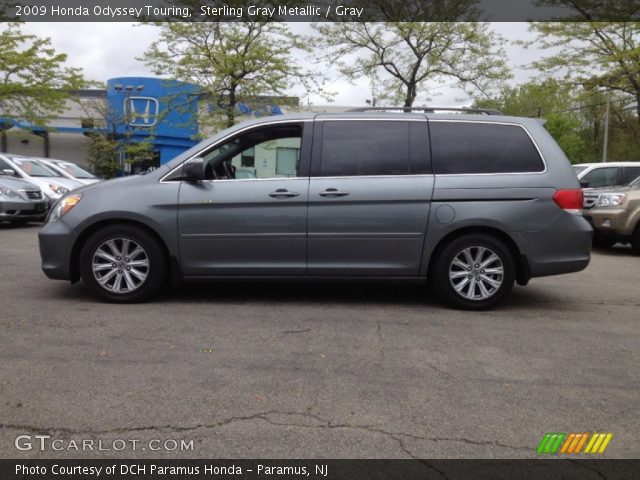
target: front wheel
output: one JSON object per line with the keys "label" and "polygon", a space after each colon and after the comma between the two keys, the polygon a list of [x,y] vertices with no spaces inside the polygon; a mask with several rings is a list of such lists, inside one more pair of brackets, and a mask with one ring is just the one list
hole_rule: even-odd
{"label": "front wheel", "polygon": [[152,235],[137,227],[126,225],[116,225],[97,230],[85,243],[80,254],[80,270],[83,282],[104,299],[115,302],[135,302],[144,300],[158,292],[164,282],[167,266],[166,256],[160,244]]}
{"label": "front wheel", "polygon": [[439,297],[446,303],[457,308],[472,310],[486,309],[492,307],[498,303],[509,293],[513,286],[515,277],[515,262],[511,253],[504,243],[492,236],[484,234],[469,234],[455,239],[446,245],[437,254],[432,271],[432,282]]}

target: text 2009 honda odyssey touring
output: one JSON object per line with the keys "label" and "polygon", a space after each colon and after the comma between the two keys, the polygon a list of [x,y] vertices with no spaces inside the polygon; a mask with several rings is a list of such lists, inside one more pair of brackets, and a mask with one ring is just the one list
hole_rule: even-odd
{"label": "text 2009 honda odyssey touring", "polygon": [[453,306],[471,309],[491,307],[506,296],[516,281],[523,285],[534,277],[584,270],[590,259],[591,227],[579,214],[583,195],[567,158],[541,124],[532,119],[480,114],[438,113],[426,110],[421,113],[359,112],[271,117],[237,125],[203,142],[151,173],[95,184],[70,193],[55,206],[39,235],[43,270],[50,278],[84,282],[105,299],[116,301],[138,301],[151,296],[167,279],[239,278],[379,278],[429,281],[440,297]]}

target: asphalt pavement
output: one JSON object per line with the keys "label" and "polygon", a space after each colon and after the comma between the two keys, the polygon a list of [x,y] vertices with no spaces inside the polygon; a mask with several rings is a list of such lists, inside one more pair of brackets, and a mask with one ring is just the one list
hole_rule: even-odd
{"label": "asphalt pavement", "polygon": [[[421,285],[388,284],[216,283],[186,284],[146,304],[118,305],[99,302],[83,285],[49,280],[41,273],[37,242],[38,226],[0,227],[0,458],[174,458],[535,458],[538,444],[546,432],[609,432],[614,434],[604,458],[639,458],[640,450],[640,260],[624,247],[595,252],[589,268],[581,273],[532,280],[528,287],[515,287],[507,302],[496,310],[476,313],[452,310],[443,305]],[[34,437],[43,434],[57,441],[58,450],[39,449]],[[181,451],[168,441],[191,443],[191,449]],[[92,440],[93,450],[72,445]],[[151,451],[149,440],[164,448]],[[109,450],[95,450],[98,443]]]}

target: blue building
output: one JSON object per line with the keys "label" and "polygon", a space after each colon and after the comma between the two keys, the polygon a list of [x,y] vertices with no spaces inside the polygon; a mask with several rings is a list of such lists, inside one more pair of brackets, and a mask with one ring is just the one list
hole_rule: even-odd
{"label": "blue building", "polygon": [[[0,141],[0,151],[28,155],[65,159],[86,165],[90,134],[97,132],[108,133],[124,143],[135,143],[148,142],[154,155],[139,165],[131,165],[122,157],[124,171],[133,171],[161,165],[197,143],[202,136],[213,132],[202,131],[200,119],[202,115],[222,115],[222,109],[213,98],[207,97],[197,85],[167,79],[144,77],[119,77],[108,80],[106,89],[94,89],[77,91],[74,100],[69,100],[64,113],[51,121],[44,127],[33,125],[9,115],[5,118],[0,115],[1,136]],[[283,114],[286,107],[296,107],[299,100],[295,97],[275,97],[259,96],[253,101],[237,105],[238,120],[257,116]]]}

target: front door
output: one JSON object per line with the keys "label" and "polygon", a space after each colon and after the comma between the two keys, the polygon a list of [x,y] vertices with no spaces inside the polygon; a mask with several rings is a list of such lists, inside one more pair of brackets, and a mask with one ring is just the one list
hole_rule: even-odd
{"label": "front door", "polygon": [[182,181],[179,196],[179,239],[182,268],[184,277],[243,276],[281,276],[306,274],[306,232],[308,185],[308,163],[312,122],[280,122],[265,126],[259,126],[241,133],[227,141],[216,145],[203,154],[205,169],[205,180],[196,182]]}

